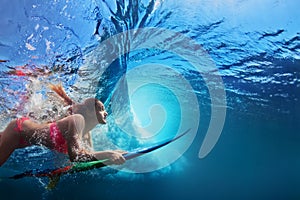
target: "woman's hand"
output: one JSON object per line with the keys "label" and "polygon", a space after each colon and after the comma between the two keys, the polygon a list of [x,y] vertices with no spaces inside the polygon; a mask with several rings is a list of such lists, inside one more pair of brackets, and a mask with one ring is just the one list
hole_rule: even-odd
{"label": "woman's hand", "polygon": [[120,150],[116,150],[112,151],[105,151],[105,156],[107,160],[108,158],[108,161],[105,161],[104,164],[107,165],[119,165],[124,164],[126,160],[125,159],[123,156],[124,153],[126,153],[126,151]]}

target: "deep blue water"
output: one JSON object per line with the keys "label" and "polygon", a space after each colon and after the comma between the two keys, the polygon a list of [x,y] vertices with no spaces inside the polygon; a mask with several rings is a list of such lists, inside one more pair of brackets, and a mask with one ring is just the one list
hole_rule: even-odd
{"label": "deep blue water", "polygon": [[[212,1],[190,0],[182,2],[173,0],[141,1],[50,1],[41,2],[32,0],[16,1],[2,0],[0,24],[0,59],[8,62],[0,62],[1,112],[1,127],[16,115],[21,115],[33,109],[39,119],[48,114],[45,110],[52,108],[53,100],[47,103],[47,83],[62,82],[71,96],[78,101],[90,96],[95,96],[105,102],[110,115],[108,125],[96,128],[93,134],[95,149],[120,148],[128,150],[147,145],[191,128],[191,135],[164,149],[128,163],[121,169],[109,168],[64,176],[56,188],[50,192],[44,189],[47,180],[32,178],[17,180],[1,179],[0,184],[0,196],[12,199],[26,198],[37,199],[121,199],[201,199],[300,199],[300,193],[300,113],[300,27],[298,22],[300,2],[293,0],[268,0]],[[45,168],[62,165],[64,158],[43,148],[34,147],[16,151],[5,165],[0,168],[0,176],[4,177],[33,168]],[[26,64],[24,72],[37,74],[39,69],[52,72],[48,77],[40,74],[36,77],[11,75],[11,71]],[[30,102],[24,102],[23,95],[33,92]]]}

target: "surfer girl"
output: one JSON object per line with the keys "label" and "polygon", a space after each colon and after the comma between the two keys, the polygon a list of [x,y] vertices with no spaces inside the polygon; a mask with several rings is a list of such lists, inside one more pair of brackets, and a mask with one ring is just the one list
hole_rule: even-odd
{"label": "surfer girl", "polygon": [[3,165],[15,149],[22,148],[33,145],[42,145],[48,148],[68,155],[70,160],[74,162],[83,162],[108,159],[105,163],[107,165],[115,164],[119,165],[125,163],[125,158],[123,157],[124,151],[118,150],[99,151],[95,152],[84,148],[83,141],[86,141],[91,146],[91,140],[90,131],[98,124],[106,124],[106,118],[108,114],[105,109],[103,103],[95,98],[89,98],[81,103],[76,103],[69,97],[67,95],[61,85],[51,85],[51,89],[57,93],[64,101],[65,103],[69,105],[69,115],[61,119],[54,122],[41,124],[31,120],[25,116],[11,121],[0,135],[0,166]]}

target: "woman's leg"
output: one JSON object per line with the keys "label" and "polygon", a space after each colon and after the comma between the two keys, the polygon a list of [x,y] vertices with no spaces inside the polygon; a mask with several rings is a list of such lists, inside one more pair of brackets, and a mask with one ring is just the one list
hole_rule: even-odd
{"label": "woman's leg", "polygon": [[19,133],[15,130],[14,130],[16,126],[16,122],[14,119],[13,121],[9,123],[9,124],[6,128],[1,134],[0,138],[0,166],[2,166],[13,152],[14,150],[18,148],[20,139]]}

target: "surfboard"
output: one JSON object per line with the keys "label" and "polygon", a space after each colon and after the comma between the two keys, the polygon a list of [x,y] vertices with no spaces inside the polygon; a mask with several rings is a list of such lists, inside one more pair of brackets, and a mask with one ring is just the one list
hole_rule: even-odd
{"label": "surfboard", "polygon": [[[106,160],[101,160],[86,162],[74,162],[69,165],[61,167],[55,169],[37,170],[31,170],[9,177],[9,179],[19,179],[27,177],[47,177],[51,180],[46,188],[51,189],[55,187],[59,180],[62,175],[75,173],[103,167],[108,166],[103,163],[106,161],[108,161],[108,159],[104,159]],[[163,147],[177,140],[186,134],[191,130],[189,129],[174,138],[170,138],[157,143],[145,148],[140,148],[124,154],[123,155],[126,160],[130,160],[137,157],[141,156],[154,151]]]}

